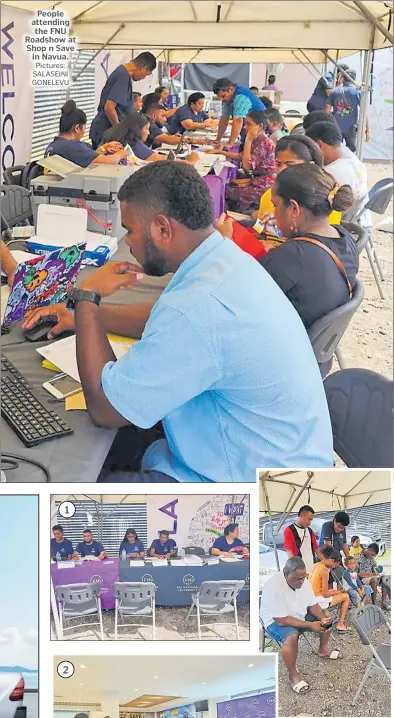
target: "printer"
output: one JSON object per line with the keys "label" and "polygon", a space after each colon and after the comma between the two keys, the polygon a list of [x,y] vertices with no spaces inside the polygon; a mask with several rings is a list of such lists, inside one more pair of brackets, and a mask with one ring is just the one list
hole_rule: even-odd
{"label": "printer", "polygon": [[125,232],[121,225],[120,204],[117,196],[120,188],[130,175],[138,169],[136,166],[126,165],[93,164],[85,168],[79,166],[59,156],[54,155],[37,161],[48,173],[31,180],[30,185],[34,224],[37,230],[37,215],[39,205],[44,204],[60,205],[64,207],[84,207],[88,212],[88,221],[87,230],[93,232],[114,237],[119,241]]}

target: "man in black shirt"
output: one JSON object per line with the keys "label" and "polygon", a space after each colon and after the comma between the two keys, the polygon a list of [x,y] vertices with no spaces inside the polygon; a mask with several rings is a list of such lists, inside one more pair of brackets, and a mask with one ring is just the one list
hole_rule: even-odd
{"label": "man in black shirt", "polygon": [[347,557],[349,554],[349,550],[346,533],[346,528],[350,522],[349,516],[346,512],[340,511],[335,515],[334,519],[323,524],[319,543],[320,546],[331,546],[335,549],[344,553]]}

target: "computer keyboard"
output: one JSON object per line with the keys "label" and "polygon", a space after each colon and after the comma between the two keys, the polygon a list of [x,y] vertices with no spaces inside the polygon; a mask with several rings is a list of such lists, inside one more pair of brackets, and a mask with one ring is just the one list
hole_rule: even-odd
{"label": "computer keyboard", "polygon": [[1,415],[24,444],[28,448],[38,445],[45,441],[70,435],[74,432],[57,413],[46,408],[29,385],[27,381],[14,365],[5,356],[1,354]]}

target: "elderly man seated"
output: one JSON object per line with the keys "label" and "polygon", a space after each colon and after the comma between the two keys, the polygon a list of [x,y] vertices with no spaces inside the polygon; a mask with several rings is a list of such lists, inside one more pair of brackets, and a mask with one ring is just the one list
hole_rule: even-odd
{"label": "elderly man seated", "polygon": [[319,656],[323,658],[336,660],[339,656],[339,651],[330,651],[328,646],[332,619],[331,613],[322,610],[317,602],[310,583],[306,578],[306,565],[300,557],[291,557],[286,563],[283,570],[270,577],[264,585],[261,598],[260,616],[268,634],[276,641],[282,644],[282,657],[288,671],[292,690],[298,694],[303,694],[310,690],[310,686],[298,673],[296,665],[298,650],[298,643],[301,632],[309,631],[319,634],[320,639]]}

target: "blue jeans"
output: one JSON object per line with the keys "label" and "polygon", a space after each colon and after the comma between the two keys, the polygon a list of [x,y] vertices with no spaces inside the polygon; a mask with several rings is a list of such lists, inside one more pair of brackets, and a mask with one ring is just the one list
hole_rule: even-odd
{"label": "blue jeans", "polygon": [[[353,604],[357,604],[361,601],[361,597],[355,589],[349,588],[347,592],[350,597]],[[365,595],[369,597],[372,595],[372,589],[369,585],[364,585],[363,587],[365,591]]]}

